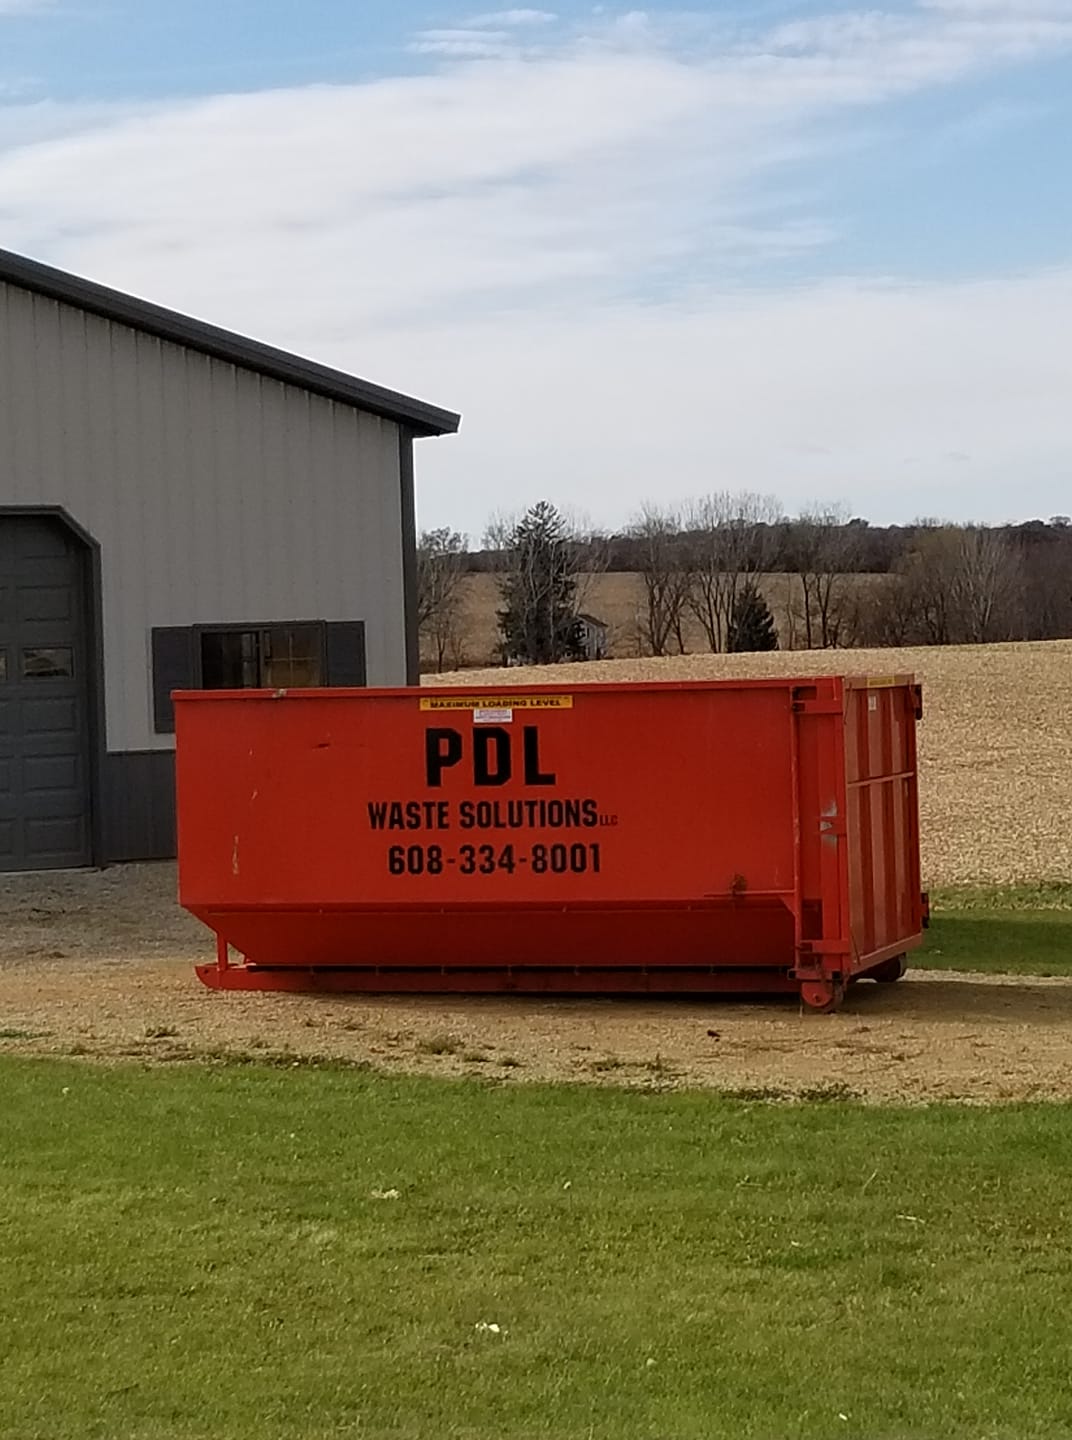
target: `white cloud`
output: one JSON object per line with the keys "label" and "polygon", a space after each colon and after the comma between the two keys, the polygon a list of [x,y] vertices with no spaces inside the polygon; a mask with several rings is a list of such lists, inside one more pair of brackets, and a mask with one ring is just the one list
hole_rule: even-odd
{"label": "white cloud", "polygon": [[470,19],[469,24],[476,27],[487,26],[526,26],[551,24],[559,17],[553,12],[535,9],[508,9],[474,16]]}
{"label": "white cloud", "polygon": [[[24,151],[42,142],[65,137],[83,137],[99,129],[115,126],[127,115],[140,115],[145,110],[143,106],[125,107],[114,103],[82,104],[61,103],[40,99],[26,100],[16,90],[15,103],[0,104],[0,166],[5,152]],[[0,214],[3,214],[3,197],[0,193]]]}
{"label": "white cloud", "polygon": [[449,59],[468,60],[519,58],[524,55],[534,56],[543,52],[533,41],[524,39],[518,32],[536,26],[548,26],[558,18],[553,12],[527,9],[513,9],[476,15],[463,25],[446,28],[426,29],[417,33],[409,47],[413,53],[442,56]]}
{"label": "white cloud", "polygon": [[1072,0],[920,0],[921,8],[977,18],[1004,16],[1013,18],[1034,17],[1065,17],[1072,14]]}
{"label": "white cloud", "polygon": [[[619,523],[646,498],[667,501],[737,487],[776,493],[791,510],[815,499],[843,498],[856,512],[883,522],[936,513],[992,521],[1067,513],[1072,454],[1067,425],[1067,335],[1072,322],[1071,268],[1037,276],[957,284],[833,282],[791,291],[701,295],[684,304],[526,318],[512,336],[489,323],[382,338],[377,346],[388,367],[401,366],[430,393],[461,394],[466,410],[464,436],[420,448],[421,523],[460,525],[478,536],[485,516],[543,496],[582,508],[609,524]],[[355,358],[341,345],[335,359]]]}
{"label": "white cloud", "polygon": [[966,13],[969,0],[944,0],[944,6],[829,17],[726,38],[693,16],[666,24],[636,11],[552,40],[543,51],[518,50],[509,22],[424,32],[415,42],[434,54],[484,61],[422,76],[95,110],[0,106],[0,243],[465,411],[463,437],[422,448],[424,518],[479,528],[480,515],[548,489],[611,523],[647,493],[688,493],[716,483],[777,490],[786,501],[845,493],[859,510],[914,513],[934,486],[945,487],[950,512],[992,511],[999,477],[1015,473],[1021,504],[1071,467],[1056,335],[1070,333],[1072,283],[1064,273],[979,288],[833,285],[761,296],[735,287],[757,262],[832,244],[837,223],[774,181],[819,142],[817,123],[856,134],[867,105],[1029,57],[1072,49],[1072,21],[1006,0],[992,24]]}
{"label": "white cloud", "polygon": [[512,43],[507,32],[472,29],[434,29],[419,32],[409,46],[412,53],[441,56],[453,59],[501,59],[518,57],[520,53],[516,44]]}

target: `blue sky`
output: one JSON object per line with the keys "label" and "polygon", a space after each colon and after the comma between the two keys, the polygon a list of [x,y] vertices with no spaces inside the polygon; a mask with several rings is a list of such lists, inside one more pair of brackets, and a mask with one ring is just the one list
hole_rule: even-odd
{"label": "blue sky", "polygon": [[486,520],[546,495],[605,526],[620,526],[644,500],[684,500],[715,489],[772,491],[790,509],[835,502],[882,522],[929,514],[994,520],[1072,512],[1072,0],[916,0],[858,7],[847,3],[564,5],[506,10],[439,3],[378,5],[302,1],[0,0],[0,243],[464,411],[462,435],[420,447],[420,519],[479,534]]}

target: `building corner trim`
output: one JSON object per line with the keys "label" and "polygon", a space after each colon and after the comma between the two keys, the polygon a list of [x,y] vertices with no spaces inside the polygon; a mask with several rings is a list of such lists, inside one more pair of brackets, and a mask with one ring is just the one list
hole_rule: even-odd
{"label": "building corner trim", "polygon": [[399,435],[399,460],[404,624],[406,685],[420,685],[420,655],[418,625],[417,562],[417,544],[414,469],[414,436],[412,431],[400,426]]}

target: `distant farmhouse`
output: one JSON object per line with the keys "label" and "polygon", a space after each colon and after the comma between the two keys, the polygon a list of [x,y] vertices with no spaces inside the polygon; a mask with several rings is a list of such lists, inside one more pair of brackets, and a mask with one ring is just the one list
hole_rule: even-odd
{"label": "distant farmhouse", "polygon": [[609,628],[606,622],[590,614],[582,613],[577,616],[576,642],[578,649],[585,660],[601,660],[607,658]]}

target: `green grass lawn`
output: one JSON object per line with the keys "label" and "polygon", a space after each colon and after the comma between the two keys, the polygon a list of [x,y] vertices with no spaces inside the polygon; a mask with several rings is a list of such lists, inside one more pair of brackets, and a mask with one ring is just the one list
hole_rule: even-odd
{"label": "green grass lawn", "polygon": [[81,1062],[0,1060],[0,1435],[16,1440],[328,1437],[575,1437],[579,1440],[709,1440],[713,1437],[962,1437],[1017,1440],[1072,1435],[1067,1302],[1072,1289],[1072,1111],[1067,1106],[870,1108],[848,1104],[752,1105],[710,1095],[379,1078],[356,1070],[94,1067]]}
{"label": "green grass lawn", "polygon": [[1072,975],[1072,913],[1044,911],[962,911],[958,912],[938,912],[934,915],[925,945],[910,958],[910,963],[921,968],[1043,976]]}
{"label": "green grass lawn", "polygon": [[923,968],[1048,976],[1072,974],[1072,885],[1052,884],[1001,890],[981,887],[938,891],[932,894],[932,920],[925,947],[911,956],[911,963]]}

